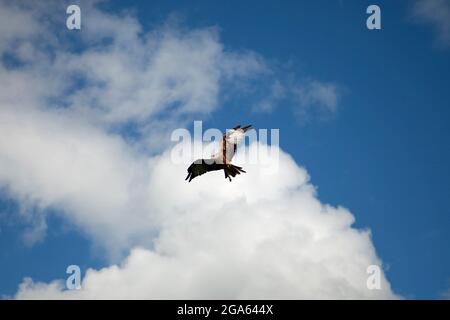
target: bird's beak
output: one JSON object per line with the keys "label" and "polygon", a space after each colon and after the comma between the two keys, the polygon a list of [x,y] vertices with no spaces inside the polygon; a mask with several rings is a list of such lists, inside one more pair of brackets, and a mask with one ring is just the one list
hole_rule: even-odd
{"label": "bird's beak", "polygon": [[243,127],[242,128],[244,132],[245,132],[249,130],[253,129],[252,125],[248,125]]}

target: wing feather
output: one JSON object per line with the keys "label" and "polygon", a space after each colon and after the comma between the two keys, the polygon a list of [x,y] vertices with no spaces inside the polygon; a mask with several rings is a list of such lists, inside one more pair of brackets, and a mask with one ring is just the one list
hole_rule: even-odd
{"label": "wing feather", "polygon": [[204,174],[210,171],[213,171],[223,169],[223,165],[219,164],[218,164],[212,159],[199,159],[195,161],[188,167],[187,172],[189,173],[185,179],[185,180],[189,180],[189,182],[196,177]]}

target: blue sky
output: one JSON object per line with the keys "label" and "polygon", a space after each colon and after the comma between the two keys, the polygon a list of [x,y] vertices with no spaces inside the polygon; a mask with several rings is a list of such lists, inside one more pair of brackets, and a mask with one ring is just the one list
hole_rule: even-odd
{"label": "blue sky", "polygon": [[[278,78],[285,83],[316,79],[337,85],[339,97],[335,112],[302,115],[297,114],[298,105],[291,98],[281,99],[270,112],[260,112],[249,106],[256,104],[263,93],[237,95],[223,100],[223,106],[201,117],[205,127],[227,128],[239,123],[250,123],[257,128],[280,128],[280,147],[291,154],[297,163],[306,168],[322,202],[347,207],[355,217],[356,228],[370,228],[374,246],[385,267],[385,272],[394,292],[408,298],[430,299],[439,298],[449,287],[450,256],[448,252],[450,217],[448,202],[450,174],[450,126],[450,90],[450,44],[440,39],[433,25],[414,16],[412,1],[377,1],[382,13],[382,30],[369,31],[366,27],[366,9],[373,1],[287,1],[281,4],[273,1],[196,1],[192,3],[173,1],[138,1],[134,3],[113,1],[103,5],[110,13],[132,8],[145,30],[151,30],[175,14],[185,28],[219,27],[220,42],[229,50],[256,52],[272,65]],[[13,295],[24,276],[45,282],[65,277],[65,267],[75,262],[82,270],[110,265],[102,252],[83,230],[57,215],[49,215],[46,239],[32,246],[24,245],[22,233],[29,227],[16,213],[20,210],[17,200],[0,191],[0,295]]]}

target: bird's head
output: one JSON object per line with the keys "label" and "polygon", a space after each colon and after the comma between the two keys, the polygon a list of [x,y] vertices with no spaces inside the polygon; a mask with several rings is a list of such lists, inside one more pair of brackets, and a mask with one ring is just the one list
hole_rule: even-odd
{"label": "bird's head", "polygon": [[250,125],[249,125],[242,127],[238,126],[230,130],[227,134],[227,138],[226,138],[229,143],[236,144],[236,145],[240,144],[244,137],[244,135],[246,134],[244,133],[254,128]]}

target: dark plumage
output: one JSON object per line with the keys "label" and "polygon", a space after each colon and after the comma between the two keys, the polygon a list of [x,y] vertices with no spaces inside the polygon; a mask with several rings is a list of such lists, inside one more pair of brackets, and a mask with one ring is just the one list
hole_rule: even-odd
{"label": "dark plumage", "polygon": [[233,165],[230,162],[237,150],[237,146],[243,138],[246,131],[252,129],[251,125],[242,127],[238,125],[228,132],[224,134],[221,144],[221,149],[219,153],[211,159],[199,159],[193,162],[187,169],[188,173],[186,180],[190,181],[196,177],[211,171],[224,170],[225,178],[231,181],[231,177],[234,177],[245,171],[241,167]]}
{"label": "dark plumage", "polygon": [[198,159],[191,164],[187,170],[188,174],[185,180],[188,180],[189,182],[196,177],[204,174],[211,171],[224,170],[225,174],[225,178],[228,178],[231,182],[231,177],[234,177],[242,172],[246,173],[241,167],[230,164],[223,164],[214,162],[214,159]]}

